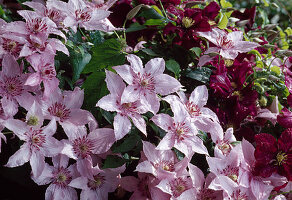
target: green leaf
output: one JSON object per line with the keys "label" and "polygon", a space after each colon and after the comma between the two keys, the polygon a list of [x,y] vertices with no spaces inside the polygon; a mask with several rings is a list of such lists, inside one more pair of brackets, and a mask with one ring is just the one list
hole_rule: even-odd
{"label": "green leaf", "polygon": [[106,158],[105,163],[104,161],[103,169],[110,168],[116,168],[122,166],[125,162],[126,161],[122,158],[118,156],[114,155],[108,155]]}
{"label": "green leaf", "polygon": [[82,88],[84,88],[85,95],[84,98],[84,107],[88,110],[96,109],[95,106],[97,102],[100,98],[104,96],[108,93],[105,81],[105,72],[94,72],[88,77],[87,78],[85,82],[83,83]]}
{"label": "green leaf", "polygon": [[88,53],[84,53],[83,55],[81,54],[74,55],[73,58],[70,59],[71,64],[73,67],[73,75],[72,80],[74,84],[79,78],[81,73],[86,65],[90,62],[91,58],[91,55]]}
{"label": "green leaf", "polygon": [[104,40],[103,36],[102,36],[100,31],[91,31],[90,30],[89,35],[91,39],[93,44],[96,45],[101,43],[105,41]]}
{"label": "green leaf", "polygon": [[131,150],[136,146],[139,141],[141,141],[141,137],[139,135],[135,134],[131,134],[125,139],[124,139],[123,143],[113,149],[113,152],[116,153],[123,153],[127,152]]}
{"label": "green leaf", "polygon": [[194,52],[197,57],[200,57],[201,52],[202,52],[201,48],[197,47],[194,47],[190,49],[193,53]]}
{"label": "green leaf", "polygon": [[115,113],[112,113],[108,111],[104,110],[100,108],[100,112],[102,115],[107,121],[108,122],[111,124],[113,124],[114,119],[115,115]]}
{"label": "green leaf", "polygon": [[206,67],[204,67],[200,68],[202,69],[198,68],[191,70],[187,71],[186,77],[188,77],[194,79],[203,83],[207,83],[209,80],[210,76],[212,72],[212,70],[211,69]]}
{"label": "green leaf", "polygon": [[174,60],[172,59],[167,61],[166,62],[166,68],[170,71],[174,73],[176,77],[179,77],[179,75],[181,71],[179,64]]}
{"label": "green leaf", "polygon": [[145,17],[147,19],[160,19],[165,17],[158,12],[152,7],[150,8],[143,8],[138,16],[141,17]]}
{"label": "green leaf", "polygon": [[133,32],[141,30],[146,29],[146,26],[145,25],[141,25],[137,22],[136,22],[132,24],[126,29],[127,34],[129,32]]}
{"label": "green leaf", "polygon": [[227,18],[226,14],[222,14],[221,12],[220,22],[219,20],[218,27],[221,29],[225,29],[227,27],[228,21],[228,16]]}
{"label": "green leaf", "polygon": [[288,36],[292,35],[292,31],[291,27],[289,27],[284,31],[286,32]]}
{"label": "green leaf", "polygon": [[166,25],[167,23],[167,21],[166,20],[158,19],[151,19],[147,20],[144,24],[145,25],[153,26],[158,25]]}
{"label": "green leaf", "polygon": [[252,54],[253,54],[257,56],[259,60],[260,58],[261,60],[262,56],[258,51],[254,49],[255,50],[251,50],[251,51],[247,53]]}
{"label": "green leaf", "polygon": [[148,55],[153,56],[157,56],[159,55],[155,53],[152,49],[144,48],[140,50]]}
{"label": "green leaf", "polygon": [[271,71],[277,73],[275,74],[280,75],[281,74],[281,70],[280,67],[276,66],[272,66],[270,69]]}
{"label": "green leaf", "polygon": [[289,45],[287,41],[286,40],[286,35],[283,31],[278,25],[277,28],[279,32],[282,44],[282,49],[287,50],[285,49],[289,49]]}
{"label": "green leaf", "polygon": [[121,42],[115,39],[110,39],[108,40],[107,40],[103,43],[95,46],[92,49],[93,52],[91,61],[86,66],[83,71],[83,73],[95,72],[99,69],[104,69],[102,68],[109,67],[124,64],[125,60],[125,55],[121,52],[122,48],[122,46]]}
{"label": "green leaf", "polygon": [[232,8],[232,4],[229,2],[225,0],[220,0],[221,7],[224,9],[228,8]]}

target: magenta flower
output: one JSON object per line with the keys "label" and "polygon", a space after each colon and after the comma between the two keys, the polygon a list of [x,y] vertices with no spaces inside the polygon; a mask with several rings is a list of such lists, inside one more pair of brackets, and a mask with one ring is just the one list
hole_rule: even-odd
{"label": "magenta flower", "polygon": [[[234,60],[237,57],[238,53],[242,53],[250,51],[255,48],[261,46],[258,44],[253,42],[243,41],[243,33],[240,31],[236,31],[229,33],[227,33],[223,30],[217,29],[219,28],[215,28],[211,30],[213,31],[205,32],[198,32],[199,36],[203,37],[207,39],[217,47],[211,47],[204,53],[206,54],[215,53],[219,53],[223,58],[230,59]],[[213,58],[207,55],[205,55],[200,58],[199,62],[199,66],[203,66],[206,63],[213,59]]]}
{"label": "magenta flower", "polygon": [[27,79],[25,83],[25,85],[35,86],[39,86],[43,81],[44,89],[44,97],[48,97],[58,86],[59,85],[59,81],[56,77],[56,72],[54,64],[54,56],[49,54],[42,55],[38,54],[34,54],[27,59],[30,63],[35,71],[35,73],[32,73]]}
{"label": "magenta flower", "polygon": [[83,176],[73,179],[69,185],[75,188],[82,189],[80,197],[81,200],[96,200],[94,199],[107,200],[108,198],[108,193],[110,192],[114,192],[118,185],[120,181],[120,173],[124,172],[125,168],[125,165],[122,166],[117,168],[110,168],[102,170],[101,170],[97,167],[91,167],[90,172],[92,174],[92,178],[90,177],[85,177]]}
{"label": "magenta flower", "polygon": [[0,73],[0,96],[2,97],[1,102],[4,113],[8,116],[13,116],[17,113],[18,109],[18,104],[28,110],[31,106],[35,98],[28,92],[33,90],[30,86],[24,86],[26,79],[28,74],[22,74],[22,68],[18,64],[13,56],[9,55],[5,55],[2,62],[2,70]]}
{"label": "magenta flower", "polygon": [[178,104],[176,109],[172,111],[175,113],[173,118],[166,114],[158,114],[154,116],[151,120],[158,126],[167,132],[167,133],[164,137],[160,142],[156,149],[159,150],[168,150],[174,147],[185,154],[189,159],[193,154],[195,152],[208,155],[208,152],[201,139],[196,136],[198,132],[196,128],[190,120],[188,113],[184,109],[181,104]]}
{"label": "magenta flower", "polygon": [[14,132],[19,138],[21,140],[26,141],[15,154],[10,157],[6,166],[9,167],[13,167],[20,166],[29,161],[32,169],[32,171],[35,176],[39,176],[42,172],[45,166],[44,157],[51,157],[55,156],[60,153],[64,145],[52,136],[56,131],[56,123],[54,119],[45,127],[39,129],[35,129],[29,126],[25,123],[19,120],[12,119],[8,119],[2,124],[7,128]]}
{"label": "magenta flower", "polygon": [[160,180],[164,179],[165,178],[170,178],[183,173],[189,161],[189,159],[183,159],[183,160],[179,162],[176,157],[173,151],[171,150],[156,150],[154,145],[148,142],[143,141],[143,152],[148,160],[139,163],[136,168],[136,171],[141,172],[153,174],[154,176]]}
{"label": "magenta flower", "polygon": [[126,86],[121,77],[120,76],[109,71],[106,71],[106,81],[108,89],[111,93],[99,100],[96,106],[100,107],[105,110],[115,112],[118,114],[114,118],[114,124],[113,122],[114,127],[115,135],[116,140],[122,139],[131,129],[131,122],[128,118],[132,119],[133,124],[144,134],[147,135],[146,130],[146,125],[145,121],[140,114],[144,114],[147,110],[141,103],[138,99],[132,102],[122,103],[121,99],[125,90]]}
{"label": "magenta flower", "polygon": [[155,58],[146,63],[145,68],[143,68],[143,64],[141,60],[138,56],[132,55],[128,55],[127,58],[131,65],[125,65],[113,67],[117,72],[124,80],[128,85],[125,90],[121,98],[121,103],[125,103],[134,102],[139,99],[143,105],[145,105],[150,112],[157,113],[160,105],[159,103],[159,99],[156,94],[167,95],[171,93],[175,92],[182,87],[180,83],[174,78],[170,76],[163,73],[165,69],[165,61],[161,58]]}
{"label": "magenta flower", "polygon": [[45,195],[45,199],[47,200],[51,199],[62,200],[77,200],[78,198],[76,190],[69,186],[69,183],[74,179],[79,176],[80,176],[76,169],[76,164],[71,165],[68,167],[69,158],[65,155],[59,154],[59,155],[52,158],[53,163],[53,167],[46,164],[43,173],[39,176],[32,176],[32,179],[39,185],[43,185],[51,183],[47,189]]}

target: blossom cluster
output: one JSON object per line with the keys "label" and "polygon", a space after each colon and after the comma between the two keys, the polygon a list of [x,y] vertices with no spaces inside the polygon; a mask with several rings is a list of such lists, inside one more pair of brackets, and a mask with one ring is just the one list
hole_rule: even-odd
{"label": "blossom cluster", "polygon": [[[292,57],[289,47],[281,47],[273,37],[274,25],[255,26],[256,6],[243,12],[227,10],[233,5],[226,1],[136,0],[107,0],[71,0],[67,2],[59,0],[49,0],[45,3],[40,1],[30,1],[23,3],[28,10],[18,10],[22,20],[7,22],[0,18],[0,129],[0,153],[2,140],[7,143],[12,140],[21,141],[17,151],[9,157],[4,167],[17,167],[29,162],[31,169],[31,178],[37,185],[47,185],[45,199],[80,200],[109,199],[169,199],[264,200],[268,199],[287,200],[292,198],[292,113],[291,109],[292,77]],[[287,31],[288,39],[292,34],[291,28],[284,32],[277,26],[284,43]],[[98,88],[97,95],[91,93],[93,88]],[[253,37],[264,30],[262,37]],[[7,146],[2,143],[2,155]]]}

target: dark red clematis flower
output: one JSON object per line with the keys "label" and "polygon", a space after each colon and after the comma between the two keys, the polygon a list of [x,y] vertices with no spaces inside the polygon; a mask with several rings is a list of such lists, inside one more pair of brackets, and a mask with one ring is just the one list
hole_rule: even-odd
{"label": "dark red clematis flower", "polygon": [[254,155],[256,160],[254,171],[254,175],[258,175],[264,177],[268,177],[272,175],[272,173],[276,172],[280,175],[285,176],[290,182],[292,179],[292,129],[288,128],[281,135],[278,141],[270,134],[263,133],[255,135],[256,147]]}
{"label": "dark red clematis flower", "polygon": [[247,7],[243,13],[237,10],[236,10],[232,13],[231,17],[233,17],[237,18],[241,20],[248,20],[250,21],[246,24],[245,31],[247,32],[253,29],[252,28],[252,27],[255,21],[256,12],[256,8],[255,6],[253,7],[248,9]]}
{"label": "dark red clematis flower", "polygon": [[113,7],[110,8],[111,13],[112,12],[110,16],[108,17],[109,19],[115,27],[122,27],[127,15],[129,11],[133,8],[131,4],[132,0],[120,0],[116,2]]}
{"label": "dark red clematis flower", "polygon": [[218,3],[214,2],[211,2],[210,4],[203,9],[203,16],[207,17],[210,20],[214,20],[217,15],[218,15],[220,9],[220,5],[219,7]]}
{"label": "dark red clematis flower", "polygon": [[292,128],[292,112],[287,109],[288,108],[284,108],[280,111],[283,112],[277,116],[277,122],[282,126],[286,128]]}

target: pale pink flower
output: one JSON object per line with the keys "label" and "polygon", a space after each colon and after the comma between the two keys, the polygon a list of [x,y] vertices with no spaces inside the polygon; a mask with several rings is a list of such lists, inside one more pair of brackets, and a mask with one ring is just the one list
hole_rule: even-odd
{"label": "pale pink flower", "polygon": [[4,56],[2,63],[2,70],[0,73],[0,96],[2,97],[1,102],[4,113],[7,116],[13,116],[17,113],[18,109],[18,104],[26,109],[29,109],[33,103],[34,97],[28,92],[33,90],[30,86],[24,86],[26,79],[28,74],[22,74],[22,68],[18,64],[13,56],[8,54]]}
{"label": "pale pink flower", "polygon": [[[236,141],[236,139],[234,135],[233,134],[233,128],[228,128],[225,133],[223,138],[221,139],[218,138],[215,142],[216,144],[214,149],[214,153],[215,157],[223,159],[230,153],[234,146],[232,143]],[[224,130],[219,130],[219,132],[223,131]],[[220,128],[222,129],[221,126]]]}
{"label": "pale pink flower", "polygon": [[257,116],[254,118],[259,118],[266,119],[272,122],[273,125],[275,125],[277,121],[277,115],[279,115],[279,110],[278,105],[279,101],[278,100],[278,96],[276,96],[273,101],[269,108],[260,109],[262,108],[260,108],[257,112]]}
{"label": "pale pink flower", "polygon": [[91,1],[85,0],[85,3],[91,7],[96,8],[107,10],[113,6],[117,1],[118,0],[105,0],[107,1],[101,0],[89,0]]}
{"label": "pale pink flower", "polygon": [[208,152],[201,139],[196,136],[198,132],[195,126],[191,122],[188,114],[180,104],[178,104],[176,109],[172,111],[175,113],[173,118],[166,114],[157,114],[151,119],[156,125],[160,127],[167,132],[163,139],[160,142],[156,149],[161,150],[170,150],[173,146],[190,158],[193,154],[195,152],[208,155]]}
{"label": "pale pink flower", "polygon": [[130,119],[132,119],[133,124],[144,134],[147,135],[146,130],[146,125],[145,121],[141,115],[147,111],[144,107],[139,100],[132,102],[122,103],[121,100],[122,95],[126,86],[121,77],[114,73],[106,70],[106,79],[107,87],[110,92],[110,94],[106,96],[99,100],[96,106],[100,107],[105,110],[113,112],[116,110],[117,114],[114,118],[114,124],[113,122],[114,127],[115,135],[116,140],[122,139],[131,129],[131,123]]}
{"label": "pale pink flower", "polygon": [[[84,91],[77,87],[72,91],[65,91],[61,92],[60,88],[56,88],[47,99],[42,100],[41,104],[45,119],[54,119],[59,122],[67,134],[71,133],[72,127],[73,129],[77,126],[82,126],[89,123],[90,130],[94,130],[97,126],[97,122],[93,116],[89,111],[80,109],[83,103],[84,95]],[[72,135],[68,135],[69,139]]]}
{"label": "pale pink flower", "polygon": [[57,88],[59,84],[59,80],[56,77],[56,72],[54,64],[54,56],[49,54],[42,55],[38,54],[34,54],[27,59],[28,60],[35,71],[35,73],[30,74],[25,83],[25,85],[35,86],[39,86],[43,81],[44,89],[44,96],[47,97]]}
{"label": "pale pink flower", "polygon": [[150,112],[157,113],[160,105],[157,94],[166,95],[175,92],[181,88],[182,86],[179,81],[172,77],[163,73],[165,69],[165,61],[161,58],[155,58],[146,63],[145,68],[143,68],[143,64],[141,59],[137,56],[132,54],[127,56],[127,58],[131,65],[124,65],[113,67],[117,72],[124,80],[128,85],[124,91],[121,99],[121,103],[125,103],[134,102],[139,99],[143,105],[145,105]]}
{"label": "pale pink flower", "polygon": [[63,147],[63,144],[53,137],[52,137],[55,133],[57,128],[55,120],[53,120],[45,127],[39,129],[35,129],[27,125],[26,123],[19,120],[12,119],[8,119],[2,124],[7,128],[19,137],[19,139],[25,141],[25,142],[15,154],[10,157],[6,166],[9,167],[15,167],[20,166],[29,161],[32,169],[32,171],[35,176],[39,176],[42,172],[44,168],[45,163],[44,161],[44,157],[51,157],[55,156],[60,153]]}
{"label": "pale pink flower", "polygon": [[[115,141],[113,129],[107,128],[102,128],[96,129],[92,131],[88,134],[86,128],[82,126],[76,127],[73,126],[69,131],[71,132],[64,132],[69,136],[69,140],[64,140],[64,148],[62,151],[62,153],[73,159],[77,160],[77,168],[80,174],[84,176],[90,177],[89,173],[89,169],[91,166],[91,161],[92,163],[91,156],[94,154],[101,154],[107,152],[111,147]],[[69,130],[64,130],[67,131]]]}
{"label": "pale pink flower", "polygon": [[212,139],[218,138],[222,138],[222,133],[215,131],[219,128],[221,128],[219,122],[218,118],[214,112],[210,109],[204,106],[207,104],[208,96],[208,91],[207,86],[203,85],[195,88],[188,98],[186,96],[183,92],[178,92],[179,97],[178,97],[174,95],[170,95],[162,99],[166,101],[170,104],[172,110],[179,109],[177,105],[182,103],[184,108],[188,113],[191,118],[192,123],[194,123],[198,129],[203,131],[208,132],[211,134]]}
{"label": "pale pink flower", "polygon": [[98,30],[106,32],[112,31],[116,29],[107,18],[110,14],[110,12],[106,10],[98,8],[93,8],[88,5],[82,0],[71,0],[67,3],[66,3],[56,0],[51,2],[50,6],[61,11],[62,12],[66,13],[66,17],[63,22],[65,27],[70,27],[75,33],[77,30],[78,26],[83,28],[87,30]]}
{"label": "pale pink flower", "polygon": [[49,1],[48,0],[47,5],[41,4],[43,3],[33,2],[34,1],[28,2],[29,1],[23,3],[23,4],[28,6],[34,9],[37,14],[38,15],[42,18],[47,17],[55,23],[59,28],[63,28],[63,22],[66,16],[63,12],[61,12],[58,10],[50,6],[53,1]]}
{"label": "pale pink flower", "polygon": [[70,186],[69,185],[70,182],[77,177],[80,176],[76,169],[76,164],[71,165],[68,167],[69,158],[65,155],[59,154],[59,155],[52,158],[53,164],[55,166],[50,166],[46,163],[43,172],[40,176],[32,176],[32,179],[39,185],[43,185],[51,183],[47,189],[45,195],[45,200],[77,200],[78,198],[76,190]]}
{"label": "pale pink flower", "polygon": [[80,200],[97,200],[95,199],[104,200],[108,200],[108,193],[110,192],[114,192],[118,185],[120,181],[120,173],[124,172],[125,168],[125,165],[122,166],[117,168],[109,168],[102,170],[98,169],[98,167],[91,167],[90,172],[92,175],[92,177],[85,177],[83,176],[73,179],[69,185],[75,188],[82,189],[80,197]]}
{"label": "pale pink flower", "polygon": [[159,182],[159,179],[154,178],[153,176],[145,173],[142,173],[138,172],[138,178],[131,176],[122,177],[121,180],[121,187],[128,191],[133,193],[130,198],[130,200],[150,200],[148,199],[157,200],[168,200],[170,199],[170,195],[161,191],[160,189],[156,187]]}
{"label": "pale pink flower", "polygon": [[186,173],[185,169],[189,161],[190,160],[186,158],[179,162],[176,157],[173,151],[171,150],[156,150],[154,145],[148,142],[144,141],[143,142],[143,152],[148,160],[139,163],[136,168],[136,171],[141,172],[153,174],[155,177],[161,180],[165,178],[168,178],[176,176],[177,174],[181,174]]}
{"label": "pale pink flower", "polygon": [[[205,54],[216,53],[217,53],[224,58],[229,59],[234,59],[237,57],[238,53],[244,53],[249,51],[260,46],[259,44],[253,42],[243,41],[243,32],[239,31],[235,31],[228,33],[226,31],[218,29],[219,28],[213,28],[212,31],[206,32],[198,32],[199,36],[203,37],[207,39],[217,47],[211,47],[207,50],[206,50]],[[212,57],[208,56],[209,55],[205,55],[200,58],[199,62],[199,66],[203,66],[206,63],[212,60]]]}
{"label": "pale pink flower", "polygon": [[156,187],[163,191],[164,192],[171,195],[171,200],[181,200],[185,199],[183,197],[184,193],[185,193],[192,189],[193,187],[191,178],[186,176],[180,176],[180,177],[165,179],[162,180]]}

